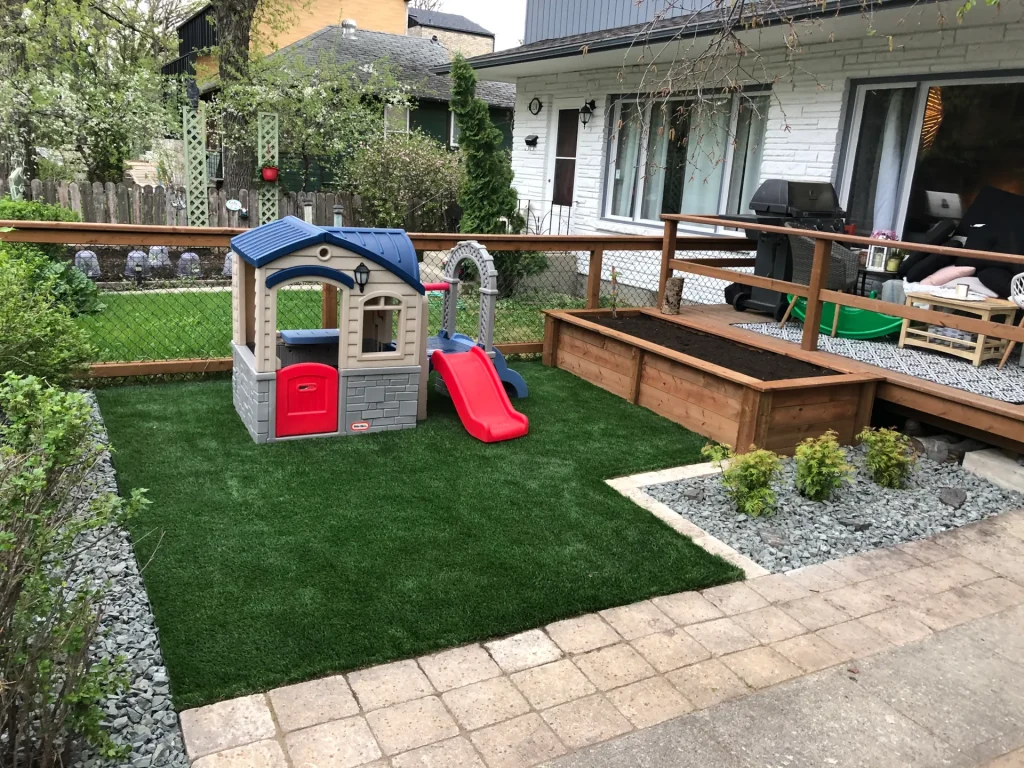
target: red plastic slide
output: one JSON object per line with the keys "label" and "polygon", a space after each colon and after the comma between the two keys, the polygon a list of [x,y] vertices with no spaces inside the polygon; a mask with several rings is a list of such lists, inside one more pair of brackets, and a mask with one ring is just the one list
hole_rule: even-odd
{"label": "red plastic slide", "polygon": [[514,409],[493,364],[485,352],[477,345],[466,352],[447,354],[440,350],[433,352],[431,359],[434,367],[443,379],[463,424],[472,437],[488,443],[517,438],[527,434],[529,425],[527,417]]}

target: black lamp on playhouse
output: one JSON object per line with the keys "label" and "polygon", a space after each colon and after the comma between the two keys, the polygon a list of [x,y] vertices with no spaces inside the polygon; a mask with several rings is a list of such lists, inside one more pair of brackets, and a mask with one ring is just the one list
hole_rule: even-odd
{"label": "black lamp on playhouse", "polygon": [[370,274],[370,271],[364,263],[360,263],[354,270],[354,281],[359,287],[361,293],[363,293],[368,282]]}

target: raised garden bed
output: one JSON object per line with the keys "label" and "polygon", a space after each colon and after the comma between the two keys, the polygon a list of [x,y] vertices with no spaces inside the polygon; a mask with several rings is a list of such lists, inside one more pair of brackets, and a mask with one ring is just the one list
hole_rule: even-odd
{"label": "raised garden bed", "polygon": [[869,421],[878,377],[871,374],[848,374],[820,364],[815,354],[794,349],[789,355],[766,351],[693,326],[690,321],[679,317],[665,318],[652,309],[619,310],[613,319],[610,310],[546,310],[544,364],[560,368],[718,442],[729,444],[742,452],[754,446],[790,455],[802,439],[835,429],[842,443],[849,443]]}

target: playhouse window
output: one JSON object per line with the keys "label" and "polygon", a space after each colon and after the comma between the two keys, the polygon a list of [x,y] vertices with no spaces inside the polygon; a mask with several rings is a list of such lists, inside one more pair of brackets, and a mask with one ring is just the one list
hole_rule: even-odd
{"label": "playhouse window", "polygon": [[362,354],[401,354],[401,334],[400,330],[401,300],[392,296],[382,296],[369,299],[363,304],[362,323]]}

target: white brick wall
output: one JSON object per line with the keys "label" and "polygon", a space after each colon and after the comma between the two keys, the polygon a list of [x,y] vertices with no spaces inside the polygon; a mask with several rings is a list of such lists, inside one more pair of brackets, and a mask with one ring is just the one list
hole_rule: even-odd
{"label": "white brick wall", "polygon": [[[774,85],[760,177],[835,181],[849,80],[895,75],[916,76],[941,72],[958,73],[974,70],[1002,70],[1024,67],[1024,23],[1005,24],[958,28],[896,36],[890,52],[888,38],[867,36],[852,40],[809,46],[795,57],[792,68],[776,54],[766,54],[767,70],[780,78]],[[568,101],[563,106],[581,106],[585,100],[595,99],[598,106],[588,128],[580,128],[572,230],[577,233],[600,232],[651,234],[657,227],[601,220],[603,172],[607,160],[606,115],[610,95],[626,92],[637,87],[641,73],[620,79],[620,69],[610,69],[523,78],[518,79],[513,150],[514,182],[522,199],[550,200],[550,144],[554,139],[554,108],[560,98]],[[526,106],[536,96],[544,105],[539,115],[533,117]],[[525,136],[532,134],[539,136],[538,146],[532,150],[525,147]]]}

